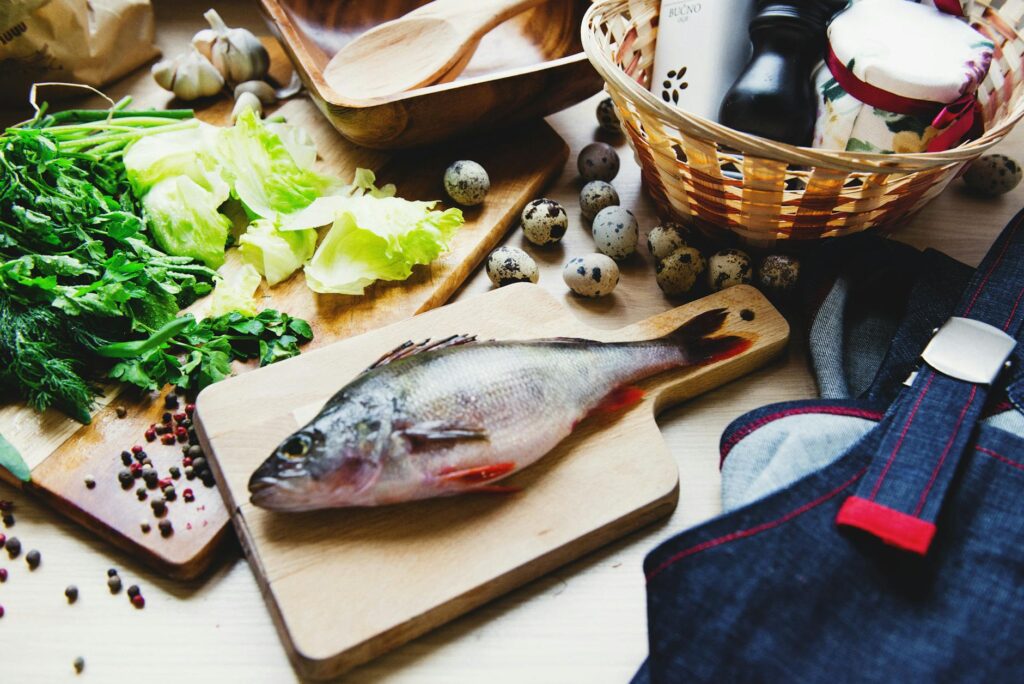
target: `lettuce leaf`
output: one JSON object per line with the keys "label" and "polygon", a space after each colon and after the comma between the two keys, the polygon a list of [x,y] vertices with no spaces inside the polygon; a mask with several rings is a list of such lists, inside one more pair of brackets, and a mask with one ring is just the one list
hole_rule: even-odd
{"label": "lettuce leaf", "polygon": [[199,185],[209,190],[214,190],[214,186],[223,183],[216,158],[212,154],[219,131],[217,127],[199,121],[199,127],[156,134],[142,137],[127,148],[123,156],[128,178],[137,196],[142,196],[160,181],[183,175],[190,178]]}
{"label": "lettuce leaf", "polygon": [[254,295],[262,280],[261,276],[251,264],[243,264],[240,268],[229,274],[220,274],[216,280],[216,284],[210,299],[209,317],[218,317],[233,312],[238,312],[248,316],[255,316],[257,312],[257,304]]}
{"label": "lettuce leaf", "polygon": [[227,217],[218,212],[218,208],[228,197],[229,192],[227,184],[217,176],[206,177],[212,187],[204,187],[186,175],[177,175],[157,182],[142,199],[143,208],[151,233],[158,244],[164,251],[172,255],[192,257],[203,262],[211,268],[218,268],[224,261],[226,242],[231,223]]}
{"label": "lettuce leaf", "polygon": [[317,234],[313,229],[290,231],[279,231],[274,222],[264,219],[260,219],[253,222],[239,240],[239,249],[246,262],[250,264],[267,279],[269,285],[273,286],[287,279],[313,255],[316,246]]}
{"label": "lettuce leaf", "polygon": [[233,192],[253,215],[264,218],[274,218],[279,214],[287,214],[306,207],[319,197],[328,193],[340,184],[335,180],[298,164],[291,150],[295,150],[303,163],[311,161],[308,150],[313,141],[302,142],[298,135],[288,146],[278,134],[266,127],[253,110],[248,109],[239,116],[234,126],[220,131],[216,141],[216,154],[220,161],[223,174],[231,185]]}
{"label": "lettuce leaf", "polygon": [[336,219],[305,270],[307,285],[318,293],[362,294],[365,287],[376,280],[403,280],[411,275],[413,265],[429,263],[448,247],[448,242],[463,223],[462,212],[456,208],[443,211],[432,210],[436,202],[411,201],[393,197],[378,197],[370,193],[344,198],[331,198],[331,203],[337,212]]}

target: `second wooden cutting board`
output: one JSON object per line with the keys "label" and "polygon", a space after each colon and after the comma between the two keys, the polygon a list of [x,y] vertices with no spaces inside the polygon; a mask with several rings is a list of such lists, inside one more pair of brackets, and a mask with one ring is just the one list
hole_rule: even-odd
{"label": "second wooden cutting board", "polygon": [[[464,210],[466,223],[454,239],[450,251],[430,265],[417,267],[408,281],[373,285],[364,296],[316,295],[307,288],[301,274],[272,289],[261,289],[262,307],[276,308],[311,322],[316,338],[302,352],[406,318],[443,304],[518,220],[519,212],[563,168],[568,152],[565,142],[542,120],[481,140],[471,140],[421,152],[388,153],[360,148],[342,139],[307,99],[289,102],[277,112],[309,132],[319,146],[322,170],[348,180],[358,166],[375,170],[380,183],[395,183],[402,198],[430,200],[443,198],[441,179],[447,164],[464,157],[480,162],[490,173],[491,189],[484,205]],[[32,482],[25,486],[56,508],[167,575],[185,579],[197,576],[208,566],[229,522],[220,493],[184,476],[174,482],[179,497],[169,504],[166,518],[173,524],[173,534],[163,538],[150,505],[160,490],[147,490],[143,501],[135,496],[140,479],[123,491],[116,476],[124,467],[118,454],[136,444],[143,445],[162,478],[172,466],[182,467],[181,444],[145,443],[142,433],[164,413],[163,393],[140,396],[133,391],[113,392],[103,399],[91,425],[83,426],[54,410],[39,415],[19,402],[0,406],[0,433],[20,451],[31,468]],[[195,502],[183,501],[184,488],[194,491]],[[126,407],[127,417],[118,418],[115,407]],[[95,480],[96,488],[85,487],[86,477]],[[229,265],[239,257],[231,250]]]}
{"label": "second wooden cutting board", "polygon": [[[760,366],[782,350],[788,338],[788,323],[755,288],[737,286],[616,331],[596,330],[580,322],[550,294],[536,285],[514,285],[454,304],[211,387],[198,397],[197,420],[247,555],[292,662],[304,677],[330,678],[383,653],[511,589],[672,511],[678,495],[678,471],[654,420],[657,411],[728,382]],[[642,382],[647,398],[615,418],[586,420],[548,456],[503,482],[523,489],[511,496],[471,495],[367,509],[344,509],[282,515],[251,505],[247,484],[253,471],[285,437],[317,413],[327,399],[379,357],[405,341],[467,333],[489,340],[568,336],[610,341],[643,340],[663,335],[696,314],[719,307],[730,310],[722,333],[746,336],[753,345],[738,356],[707,366],[667,372]]]}

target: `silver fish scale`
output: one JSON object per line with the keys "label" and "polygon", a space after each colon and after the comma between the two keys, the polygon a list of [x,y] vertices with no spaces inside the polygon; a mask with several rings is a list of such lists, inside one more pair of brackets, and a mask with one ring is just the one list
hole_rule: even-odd
{"label": "silver fish scale", "polygon": [[528,342],[524,343],[480,343],[432,353],[429,357],[411,357],[380,369],[378,378],[391,388],[398,399],[396,419],[416,425],[438,421],[453,428],[486,430],[487,440],[441,441],[394,468],[391,474],[399,479],[408,477],[410,467],[428,476],[441,470],[477,467],[494,463],[512,461],[520,468],[540,458],[571,432],[574,425],[616,387],[680,363],[680,350],[663,343],[615,344]]}

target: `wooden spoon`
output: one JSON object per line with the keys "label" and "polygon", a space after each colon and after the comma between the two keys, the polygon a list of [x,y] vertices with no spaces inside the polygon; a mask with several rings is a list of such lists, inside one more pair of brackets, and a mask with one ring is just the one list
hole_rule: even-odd
{"label": "wooden spoon", "polygon": [[435,0],[399,18],[377,26],[358,37],[335,54],[324,71],[325,80],[340,96],[356,99],[385,97],[433,83],[443,78],[453,79],[465,65],[482,36],[502,22],[545,1],[541,0]]}

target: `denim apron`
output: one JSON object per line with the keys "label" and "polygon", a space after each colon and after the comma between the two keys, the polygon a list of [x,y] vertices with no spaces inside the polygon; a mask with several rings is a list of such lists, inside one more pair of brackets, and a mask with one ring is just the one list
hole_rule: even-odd
{"label": "denim apron", "polygon": [[[1016,345],[1008,368],[994,381],[956,378],[921,361],[922,350],[949,315],[982,322],[1017,339],[1024,320],[1024,211],[1011,221],[956,302],[949,294],[965,277],[965,269],[933,254],[920,258],[922,278],[915,284],[871,384],[856,398],[830,398],[766,406],[733,422],[722,437],[724,515],[662,543],[646,559],[650,653],[634,682],[1024,682],[1024,406],[1024,345]],[[824,396],[843,397],[847,379],[822,371],[829,364],[814,358]],[[963,362],[996,356],[984,351],[984,335],[955,351]],[[812,329],[812,345],[834,334],[836,325],[819,315]]]}

